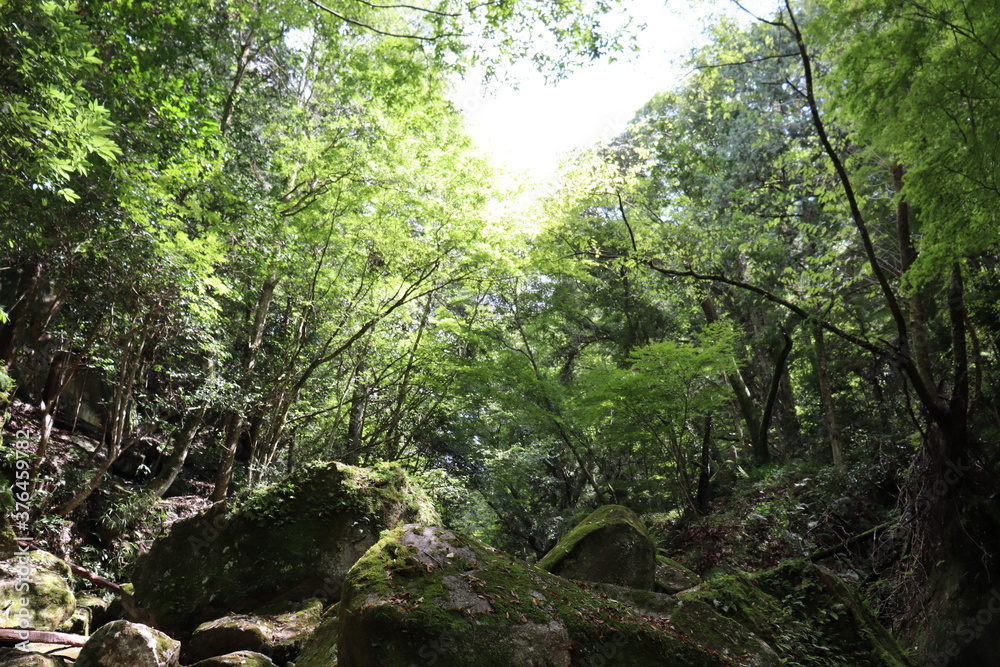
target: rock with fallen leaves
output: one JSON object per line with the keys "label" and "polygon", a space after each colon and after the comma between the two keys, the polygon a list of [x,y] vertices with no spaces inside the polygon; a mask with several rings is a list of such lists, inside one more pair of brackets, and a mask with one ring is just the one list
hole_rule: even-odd
{"label": "rock with fallen leaves", "polygon": [[[683,624],[663,609],[642,611],[634,601],[550,574],[475,540],[441,528],[410,524],[389,532],[361,558],[347,576],[340,608],[339,659],[340,667],[405,667],[413,663],[447,667],[613,665],[623,667],[656,665],[772,667],[781,664],[773,652],[752,633],[716,614],[707,604],[696,605],[698,613],[677,614]],[[721,633],[713,628],[724,628],[725,642],[718,641]],[[656,595],[641,590],[629,595]]]}

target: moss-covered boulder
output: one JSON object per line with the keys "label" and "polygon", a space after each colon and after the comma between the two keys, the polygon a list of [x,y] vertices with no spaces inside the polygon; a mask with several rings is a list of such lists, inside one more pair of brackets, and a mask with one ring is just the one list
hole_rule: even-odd
{"label": "moss-covered boulder", "polygon": [[138,560],[133,577],[135,602],[156,626],[174,632],[188,632],[201,623],[231,612],[245,613],[279,600],[298,600],[314,597],[337,600],[344,576],[358,558],[377,540],[381,531],[407,521],[438,522],[437,517],[425,493],[411,483],[400,468],[390,465],[366,469],[335,463],[319,463],[308,466],[283,481],[246,495],[219,503],[199,514],[178,522]]}
{"label": "moss-covered boulder", "polygon": [[78,615],[87,620],[87,626],[85,631],[75,627],[70,631],[75,634],[89,635],[92,630],[104,625],[108,621],[117,619],[109,615],[109,608],[115,600],[94,594],[78,594],[76,596],[77,610],[74,617]]}
{"label": "moss-covered boulder", "polygon": [[251,651],[239,651],[224,655],[210,658],[195,663],[192,667],[275,667],[275,663],[265,655]]}
{"label": "moss-covered boulder", "polygon": [[62,658],[39,653],[25,652],[12,648],[0,648],[0,667],[66,667],[67,663]]}
{"label": "moss-covered boulder", "polygon": [[662,555],[658,554],[656,558],[655,583],[657,592],[672,594],[694,587],[702,583],[702,578],[694,572],[675,561]]}
{"label": "moss-covered boulder", "polygon": [[72,587],[72,574],[68,564],[45,551],[34,550],[0,561],[0,616],[8,620],[8,627],[24,627],[39,630],[55,631],[73,616],[76,609],[76,603]]}
{"label": "moss-covered boulder", "polygon": [[336,667],[338,663],[339,607],[339,603],[327,608],[319,625],[306,641],[301,651],[292,664],[296,667]]}
{"label": "moss-covered boulder", "polygon": [[[388,532],[349,572],[340,606],[339,663],[342,667],[407,667],[413,663],[452,667],[583,665],[716,667],[722,665],[779,665],[771,652],[755,636],[716,614],[710,606],[695,603],[698,613],[684,617],[685,626],[671,614],[642,612],[635,605],[519,561],[477,541],[440,528],[410,525]],[[703,637],[715,639],[713,628],[726,627],[726,644],[701,643]],[[638,596],[665,597],[637,590]]]}
{"label": "moss-covered boulder", "polygon": [[233,614],[198,625],[185,647],[185,656],[190,662],[241,651],[251,651],[265,655],[279,662],[286,662],[300,652],[305,642],[319,626],[323,610],[323,602],[317,598],[305,601],[280,603],[251,614]]}
{"label": "moss-covered boulder", "polygon": [[5,559],[11,557],[16,553],[18,548],[16,540],[16,536],[9,520],[10,513],[15,509],[15,502],[9,481],[0,474],[0,558]]}
{"label": "moss-covered boulder", "polygon": [[611,584],[654,591],[655,582],[656,548],[640,518],[629,509],[618,505],[607,505],[596,510],[560,539],[556,545],[538,564],[542,569],[566,578]]}
{"label": "moss-covered boulder", "polygon": [[75,667],[177,667],[179,659],[181,644],[163,633],[147,626],[123,620],[119,620],[106,624],[93,633],[83,646],[75,663]]}
{"label": "moss-covered boulder", "polygon": [[787,664],[822,667],[904,667],[909,664],[897,641],[884,629],[848,586],[829,570],[806,561],[797,560],[784,562],[775,569],[753,574],[738,573],[718,577],[677,595],[679,599],[704,601],[729,618],[752,630],[777,650],[779,655]]}

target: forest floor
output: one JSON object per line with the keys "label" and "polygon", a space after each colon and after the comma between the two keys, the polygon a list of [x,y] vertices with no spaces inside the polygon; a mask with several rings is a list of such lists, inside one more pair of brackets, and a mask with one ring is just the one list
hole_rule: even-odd
{"label": "forest floor", "polygon": [[896,477],[886,469],[865,465],[839,472],[833,466],[799,462],[772,466],[754,473],[754,479],[741,479],[710,505],[710,510],[701,517],[674,518],[652,523],[651,528],[658,539],[661,553],[705,577],[741,570],[749,573],[772,568],[784,559],[807,558],[831,569],[860,592],[884,625],[893,627],[903,611],[895,601],[901,545],[896,532]]}

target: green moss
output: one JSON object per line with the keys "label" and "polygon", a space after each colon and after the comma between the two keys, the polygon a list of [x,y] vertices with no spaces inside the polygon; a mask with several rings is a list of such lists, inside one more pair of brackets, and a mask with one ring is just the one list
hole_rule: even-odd
{"label": "green moss", "polygon": [[755,632],[777,650],[787,665],[802,667],[901,667],[907,663],[898,643],[881,627],[859,599],[836,576],[806,561],[792,559],[773,569],[752,575],[743,573],[721,576],[677,596],[682,599],[702,601],[712,605],[718,611]]}
{"label": "green moss", "polygon": [[565,643],[552,648],[579,661],[613,648],[615,665],[681,664],[695,666],[736,664],[697,645],[685,633],[638,612],[634,607],[519,561],[475,541],[441,530],[422,533],[431,537],[420,549],[405,543],[425,528],[407,527],[390,531],[349,572],[342,602],[340,633],[340,661],[361,665],[409,665],[414,654],[437,665],[462,665],[467,667],[518,664],[519,640],[544,642],[565,632]]}
{"label": "green moss", "polygon": [[424,520],[438,522],[425,493],[411,484],[402,469],[388,465],[369,470],[336,463],[314,463],[278,483],[216,505],[194,517],[178,523],[138,561],[133,579],[137,601],[164,627],[181,632],[229,612],[249,612],[290,591],[306,597],[338,598],[343,577],[353,564],[377,540],[380,531],[406,521]]}
{"label": "green moss", "polygon": [[616,524],[624,523],[630,526],[643,536],[649,539],[648,532],[640,519],[630,510],[620,505],[606,505],[596,510],[560,539],[557,544],[537,565],[543,569],[551,571],[576,548],[580,541],[592,533]]}
{"label": "green moss", "polygon": [[297,520],[305,503],[311,512],[349,512],[375,523],[395,524],[401,520],[425,522],[429,525],[438,525],[440,520],[426,492],[412,484],[403,470],[396,464],[380,464],[373,468],[362,468],[335,462],[313,462],[305,466],[297,473],[275,484],[258,488],[233,504],[233,512],[259,524],[274,526]]}
{"label": "green moss", "polygon": [[238,651],[196,662],[192,667],[275,667],[275,663],[265,655],[251,651]]}
{"label": "green moss", "polygon": [[[54,631],[71,618],[76,608],[76,602],[71,585],[71,570],[65,562],[44,551],[38,550],[4,561],[0,569],[0,611],[14,626],[23,615],[34,629]],[[20,581],[27,582],[27,591],[18,590]]]}
{"label": "green moss", "polygon": [[306,642],[301,652],[296,658],[294,663],[294,667],[330,667],[337,664],[337,645],[339,629],[339,617],[334,613],[324,619]]}

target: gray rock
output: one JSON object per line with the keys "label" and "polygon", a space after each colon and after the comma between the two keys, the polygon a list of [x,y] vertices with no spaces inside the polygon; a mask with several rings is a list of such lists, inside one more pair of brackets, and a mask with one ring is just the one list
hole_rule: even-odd
{"label": "gray rock", "polygon": [[560,539],[557,544],[538,564],[542,569],[566,578],[611,584],[647,590],[655,590],[656,549],[642,522],[630,509],[617,505],[607,505],[596,510]]}
{"label": "gray rock", "polygon": [[275,663],[265,655],[251,651],[240,651],[210,658],[195,663],[192,667],[275,667]]}
{"label": "gray rock", "polygon": [[664,556],[658,555],[656,569],[656,587],[658,592],[673,594],[699,585],[703,581],[697,574],[675,561]]}
{"label": "gray rock", "polygon": [[[71,585],[72,575],[69,566],[63,561],[45,551],[35,550],[0,561],[0,616],[7,620],[7,627],[29,627],[36,630],[55,631],[73,616],[76,609],[76,602]],[[27,583],[27,591],[18,590],[22,583]]]}
{"label": "gray rock", "polygon": [[66,667],[66,663],[61,657],[54,657],[36,653],[25,652],[12,648],[0,648],[0,667]]}
{"label": "gray rock", "polygon": [[439,522],[427,495],[410,483],[402,469],[388,465],[367,469],[335,463],[321,463],[305,467],[290,478],[246,496],[219,503],[197,515],[178,522],[137,561],[133,580],[136,605],[150,619],[150,624],[172,632],[189,632],[202,623],[230,613],[246,613],[275,602],[320,597],[336,602],[344,577],[352,565],[378,538],[381,531],[407,521]]}
{"label": "gray rock", "polygon": [[252,614],[234,614],[201,624],[194,632],[186,646],[185,656],[190,662],[241,651],[251,651],[265,655],[279,662],[286,662],[300,652],[305,642],[318,626],[323,610],[322,600],[312,599],[307,601],[275,605]]}
{"label": "gray rock", "polygon": [[91,636],[81,650],[73,667],[177,667],[182,644],[163,633],[150,627],[123,620],[119,620],[104,625]]}
{"label": "gray rock", "polygon": [[760,667],[779,667],[780,661],[754,634],[718,615],[709,605],[683,603],[668,596],[632,589],[591,590],[588,585],[564,579],[513,558],[475,540],[441,528],[407,525],[388,532],[349,572],[340,606],[338,664],[353,667],[380,667],[386,665],[432,664],[436,667],[529,667],[583,665],[716,667],[734,663],[726,656],[739,656],[739,664]]}

